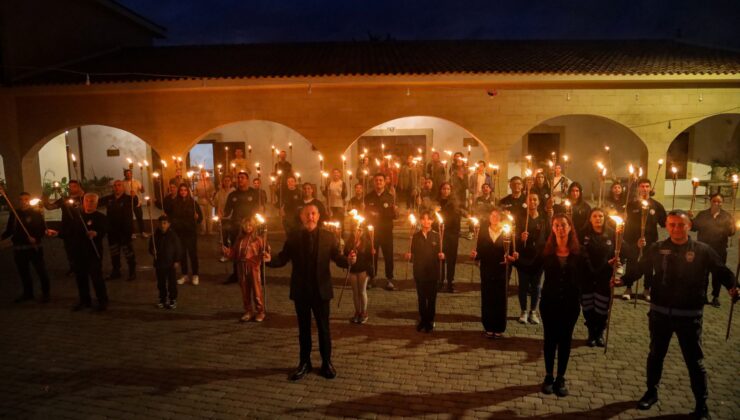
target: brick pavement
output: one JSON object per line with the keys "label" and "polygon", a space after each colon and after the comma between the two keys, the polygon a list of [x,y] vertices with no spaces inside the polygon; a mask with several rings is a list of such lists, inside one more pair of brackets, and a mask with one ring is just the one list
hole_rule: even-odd
{"label": "brick pavement", "polygon": [[[200,241],[202,267],[201,286],[181,286],[177,310],[167,311],[155,309],[156,289],[142,239],[136,242],[140,271],[136,282],[114,281],[108,283],[111,303],[107,313],[73,313],[68,310],[77,298],[73,279],[63,275],[66,270],[60,240],[47,241],[47,261],[53,277],[52,303],[9,304],[20,291],[9,248],[0,251],[0,319],[0,355],[0,416],[12,418],[301,418],[328,417],[527,418],[678,418],[693,410],[693,397],[678,345],[674,338],[667,358],[660,403],[648,413],[633,408],[644,389],[644,367],[648,346],[646,303],[641,301],[636,308],[621,301],[615,302],[609,355],[585,345],[586,330],[580,321],[567,376],[571,395],[565,398],[538,393],[544,371],[541,326],[517,324],[518,306],[513,286],[510,291],[507,339],[492,341],[481,337],[478,282],[470,281],[471,265],[458,265],[459,293],[439,295],[437,328],[431,335],[415,332],[416,299],[412,281],[403,279],[405,264],[397,263],[398,291],[370,290],[370,323],[360,326],[347,322],[353,311],[350,296],[345,296],[340,309],[333,300],[332,325],[334,360],[339,376],[331,382],[313,374],[294,384],[286,380],[287,372],[296,365],[298,354],[297,331],[291,302],[287,299],[288,268],[269,271],[268,320],[261,324],[237,322],[242,304],[237,286],[220,284],[230,265],[216,262],[215,237]],[[721,309],[705,308],[704,344],[709,375],[710,406],[716,419],[740,418],[739,385],[740,362],[736,348],[740,335],[737,321],[730,342],[723,341],[729,301],[723,290]],[[407,247],[406,234],[397,233],[396,252]],[[461,254],[470,251],[470,241],[461,240]],[[343,275],[336,269],[335,288],[341,287]],[[734,268],[737,252],[734,248],[729,265]],[[317,366],[320,361],[317,348],[312,359]]]}

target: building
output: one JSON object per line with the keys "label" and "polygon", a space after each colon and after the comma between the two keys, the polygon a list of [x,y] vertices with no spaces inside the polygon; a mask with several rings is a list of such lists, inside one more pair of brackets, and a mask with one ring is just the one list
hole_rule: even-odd
{"label": "building", "polygon": [[[318,153],[326,159],[326,168],[341,167],[340,156],[346,156],[351,170],[358,157],[358,144],[422,145],[427,158],[432,148],[464,151],[470,145],[473,159],[481,158],[501,165],[501,178],[521,174],[524,154],[532,154],[541,167],[552,152],[569,156],[568,174],[584,183],[588,194],[595,190],[597,160],[605,161],[616,176],[626,176],[629,162],[658,180],[656,193],[663,198],[667,168],[677,166],[677,194],[689,194],[691,178],[709,179],[710,167],[740,163],[740,53],[670,41],[411,41],[155,47],[132,35],[131,43],[55,64],[7,78],[0,94],[0,148],[9,189],[39,191],[44,169],[39,164],[39,152],[48,142],[68,132],[77,137],[79,127],[99,126],[116,128],[143,140],[148,146],[143,157],[158,165],[159,157],[184,156],[200,142],[243,142],[254,147],[254,159],[268,165],[271,145],[284,149],[293,142],[297,169],[318,179]],[[162,31],[121,11],[131,25],[149,34],[149,42]],[[100,13],[117,13],[107,1],[67,1],[98,7]],[[111,147],[104,133],[93,137],[99,154]],[[669,162],[658,169],[659,158]]]}

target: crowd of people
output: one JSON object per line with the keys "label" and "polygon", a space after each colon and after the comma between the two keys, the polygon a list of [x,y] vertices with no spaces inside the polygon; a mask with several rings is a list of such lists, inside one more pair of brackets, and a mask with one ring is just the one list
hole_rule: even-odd
{"label": "crowd of people", "polygon": [[[738,295],[732,272],[726,266],[728,240],[735,232],[733,215],[722,209],[723,195],[711,194],[711,207],[696,214],[666,208],[652,197],[652,184],[648,178],[614,179],[602,206],[591,207],[584,198],[581,184],[568,178],[556,161],[544,170],[527,171],[529,176],[509,178],[507,196],[499,192],[497,168],[482,161],[469,165],[462,152],[453,154],[449,165],[434,151],[429,162],[410,155],[403,163],[382,158],[373,169],[368,155],[361,156],[355,184],[348,186],[340,169],[333,169],[319,186],[301,182],[282,151],[274,165],[270,193],[263,190],[259,173],[250,183],[250,166],[238,152],[216,189],[205,173],[197,183],[184,182],[179,174],[168,183],[167,193],[157,204],[164,210],[149,238],[149,252],[153,257],[161,308],[176,309],[178,284],[199,285],[198,233],[219,232],[224,262],[232,261],[232,273],[226,281],[240,283],[244,309],[241,321],[265,321],[264,267],[279,267],[291,262],[290,299],[294,301],[299,326],[300,362],[290,379],[298,380],[311,371],[311,312],[316,320],[322,361],[321,374],[330,379],[337,375],[330,358],[329,301],[333,298],[329,261],[346,269],[354,307],[351,323],[368,323],[368,288],[375,287],[383,255],[384,289],[394,291],[394,223],[405,211],[413,224],[410,247],[403,257],[412,263],[418,301],[417,331],[433,332],[438,292],[454,293],[459,240],[475,240],[470,258],[480,265],[480,316],[484,338],[503,339],[507,324],[507,292],[514,271],[518,279],[519,323],[543,325],[545,373],[541,392],[565,397],[569,392],[565,380],[575,325],[583,312],[590,347],[604,347],[614,286],[624,286],[623,300],[643,299],[650,304],[649,328],[651,340],[647,368],[647,391],[637,406],[646,410],[655,403],[664,359],[671,336],[676,333],[688,368],[698,416],[708,413],[706,379],[700,342],[703,305],[719,306],[720,284],[726,287],[735,301]],[[83,191],[78,181],[70,181],[68,194],[54,201],[44,200],[46,209],[62,209],[61,230],[47,230],[42,214],[34,210],[28,194],[22,193],[16,217],[11,217],[2,238],[11,237],[24,290],[17,302],[34,299],[29,267],[33,265],[41,281],[43,301],[48,301],[50,290],[41,243],[45,235],[61,237],[80,293],[75,310],[91,307],[90,282],[98,300],[97,310],[106,310],[108,299],[102,268],[103,240],[107,236],[112,270],[107,279],[121,278],[121,253],[127,262],[129,281],[136,278],[136,258],[132,244],[134,218],[142,234],[146,232],[141,219],[141,186],[128,169],[105,198]],[[273,205],[287,237],[281,252],[272,254],[266,243],[264,213]],[[659,228],[667,228],[668,239],[659,241]],[[697,231],[697,241],[689,237],[688,231]],[[708,294],[709,275],[712,279],[711,300]],[[641,296],[638,289],[640,279],[645,279]],[[106,215],[96,209],[106,207]]]}

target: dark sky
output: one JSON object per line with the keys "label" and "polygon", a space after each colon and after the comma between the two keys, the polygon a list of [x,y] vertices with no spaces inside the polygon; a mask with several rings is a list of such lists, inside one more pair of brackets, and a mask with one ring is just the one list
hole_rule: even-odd
{"label": "dark sky", "polygon": [[740,0],[506,0],[433,0],[421,1],[399,0],[117,0],[122,4],[168,29],[168,38],[159,44],[261,43],[266,42],[366,40],[371,36],[404,40],[425,39],[447,39],[576,38],[678,38],[695,43],[740,49]]}

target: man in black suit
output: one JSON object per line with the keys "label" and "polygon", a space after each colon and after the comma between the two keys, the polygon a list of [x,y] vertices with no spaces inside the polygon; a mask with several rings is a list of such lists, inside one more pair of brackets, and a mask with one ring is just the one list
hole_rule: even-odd
{"label": "man in black suit", "polygon": [[290,299],[294,301],[298,321],[300,349],[300,361],[298,367],[290,374],[289,379],[294,381],[303,378],[312,368],[310,358],[312,348],[311,329],[311,311],[316,321],[318,332],[320,353],[322,358],[321,375],[328,379],[336,378],[336,372],[331,362],[331,340],[329,327],[330,301],[333,297],[333,290],[329,263],[331,259],[340,267],[345,268],[356,261],[356,256],[353,252],[348,259],[340,253],[337,240],[333,233],[318,228],[319,210],[314,204],[307,204],[299,214],[304,229],[290,232],[281,252],[274,257],[266,256],[268,267],[282,267],[290,261],[293,267],[290,284]]}

